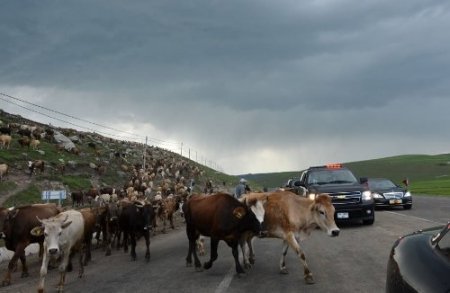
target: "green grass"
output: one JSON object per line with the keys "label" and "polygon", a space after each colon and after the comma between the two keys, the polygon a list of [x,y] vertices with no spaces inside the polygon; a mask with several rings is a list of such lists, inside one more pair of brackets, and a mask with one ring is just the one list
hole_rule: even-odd
{"label": "green grass", "polygon": [[16,189],[17,188],[17,184],[15,182],[11,181],[4,181],[0,182],[0,195],[4,195],[11,191]]}
{"label": "green grass", "polygon": [[23,190],[18,192],[14,196],[9,198],[4,202],[3,206],[8,207],[13,206],[17,206],[34,203],[42,203],[41,197],[41,193],[39,189],[36,185],[32,184]]}

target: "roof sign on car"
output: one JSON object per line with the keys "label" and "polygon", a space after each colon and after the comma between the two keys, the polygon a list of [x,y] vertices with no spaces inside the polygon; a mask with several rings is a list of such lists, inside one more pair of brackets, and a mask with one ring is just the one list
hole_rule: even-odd
{"label": "roof sign on car", "polygon": [[328,164],[327,163],[326,168],[331,169],[337,169],[342,168],[342,164],[338,163],[331,163],[333,164]]}

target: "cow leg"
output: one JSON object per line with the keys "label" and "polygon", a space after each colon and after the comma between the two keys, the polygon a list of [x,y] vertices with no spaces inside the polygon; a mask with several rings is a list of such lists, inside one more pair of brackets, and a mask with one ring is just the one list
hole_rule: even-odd
{"label": "cow leg", "polygon": [[111,239],[112,239],[111,235],[111,231],[109,218],[109,216],[107,220],[106,218],[106,227],[105,231],[106,249],[105,255],[108,256],[112,255],[111,254]]}
{"label": "cow leg", "polygon": [[129,232],[126,230],[124,230],[123,233],[123,242],[124,252],[127,253],[128,251],[128,240],[129,236],[128,238],[129,234],[128,236]]}
{"label": "cow leg", "polygon": [[80,253],[81,256],[85,255],[84,256],[84,260],[83,265],[85,265],[85,267],[92,258],[91,253],[92,234],[90,232],[85,238],[83,249]]}
{"label": "cow leg", "polygon": [[304,277],[305,283],[310,284],[314,284],[314,281],[313,276],[308,267],[304,253],[301,248],[294,235],[291,231],[288,235],[287,239],[286,239],[289,244],[291,247],[299,257],[302,264],[303,264],[304,270]]}
{"label": "cow leg", "polygon": [[88,249],[86,244],[84,244],[79,252],[79,272],[78,277],[81,279],[84,273],[84,268],[83,255],[86,255],[87,253],[86,249],[87,250]]}
{"label": "cow leg", "polygon": [[27,263],[26,262],[26,258],[24,254],[19,256],[22,266],[22,271],[21,278],[27,277],[29,276],[28,271]]}
{"label": "cow leg", "polygon": [[191,229],[190,228],[188,224],[186,227],[187,237],[188,235],[189,245],[188,254],[186,258],[186,266],[188,267],[192,266],[192,255],[194,255],[195,269],[199,272],[203,270],[201,266],[201,263],[197,255],[196,248],[196,242],[200,235]]}
{"label": "cow leg", "polygon": [[146,251],[145,258],[148,263],[150,259],[150,247],[149,249],[150,243],[150,237],[149,233],[150,234],[148,229],[144,231],[144,235],[146,247]]}
{"label": "cow leg", "polygon": [[289,246],[290,245],[286,242],[288,241],[283,241],[283,247],[282,254],[280,260],[280,273],[283,274],[287,274],[289,273],[286,267],[285,260]]}
{"label": "cow leg", "polygon": [[[240,264],[239,259],[239,255],[238,242],[231,244],[230,246],[232,247],[232,252],[235,262],[236,271],[239,278],[242,274],[245,274],[245,272],[241,265]],[[217,253],[217,246],[216,248],[216,255]]]}
{"label": "cow leg", "polygon": [[199,236],[199,237],[196,241],[196,248],[198,252],[198,255],[203,256],[206,254],[205,247],[205,243],[204,238],[203,236]]}
{"label": "cow leg", "polygon": [[246,235],[244,234],[240,240],[239,245],[240,245],[243,257],[244,268],[246,269],[250,269],[255,262],[255,256],[253,248],[252,241],[253,237],[250,235]]}
{"label": "cow leg", "polygon": [[38,285],[38,292],[40,293],[44,292],[45,276],[46,278],[47,272],[49,261],[49,255],[48,257],[47,253],[44,253],[41,267],[40,272],[40,277]]}
{"label": "cow leg", "polygon": [[214,261],[218,258],[218,254],[217,251],[218,247],[219,239],[211,237],[210,242],[211,242],[210,259],[209,261],[204,263],[204,269],[209,269],[211,268]]}
{"label": "cow leg", "polygon": [[18,245],[17,246],[15,252],[8,265],[8,269],[4,279],[2,283],[2,286],[7,286],[11,284],[11,274],[17,265],[17,262],[19,258],[23,255],[24,257],[24,250],[26,246],[27,245],[20,244]]}
{"label": "cow leg", "polygon": [[73,256],[73,252],[72,254],[69,248],[68,250],[63,251],[63,257],[61,263],[59,267],[60,276],[60,280],[58,286],[58,292],[63,292],[64,290],[65,278],[67,269],[69,265],[72,266],[71,261],[71,257]]}
{"label": "cow leg", "polygon": [[130,232],[131,251],[131,255],[132,261],[135,261],[136,259],[136,250],[135,252],[136,246],[136,236],[134,231]]}
{"label": "cow leg", "polygon": [[176,229],[175,228],[173,220],[173,215],[172,213],[169,217],[170,223],[172,229]]}
{"label": "cow leg", "polygon": [[163,226],[162,233],[166,233],[166,215],[163,215],[162,219],[163,223]]}

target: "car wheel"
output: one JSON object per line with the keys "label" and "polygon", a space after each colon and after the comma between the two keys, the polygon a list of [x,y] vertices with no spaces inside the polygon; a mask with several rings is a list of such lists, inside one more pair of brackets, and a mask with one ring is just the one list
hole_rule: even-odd
{"label": "car wheel", "polygon": [[370,218],[372,219],[363,220],[363,224],[366,225],[372,225],[374,222],[375,218]]}
{"label": "car wheel", "polygon": [[412,208],[412,204],[406,204],[408,205],[405,205],[402,207],[406,210],[408,210]]}

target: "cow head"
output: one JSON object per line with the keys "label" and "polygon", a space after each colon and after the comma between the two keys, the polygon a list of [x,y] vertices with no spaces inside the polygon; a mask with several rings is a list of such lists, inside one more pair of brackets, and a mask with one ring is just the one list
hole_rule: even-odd
{"label": "cow head", "polygon": [[44,235],[44,246],[47,250],[46,252],[49,256],[54,257],[58,256],[60,253],[60,246],[59,248],[60,239],[63,230],[69,226],[73,221],[67,221],[68,215],[65,215],[65,217],[61,217],[57,216],[52,218],[42,220],[37,217],[37,218],[42,225],[37,227],[33,228],[30,233],[34,236],[39,236]]}
{"label": "cow head", "polygon": [[267,196],[262,196],[260,197],[243,197],[241,201],[244,205],[243,207],[238,207],[233,210],[233,215],[238,218],[246,216],[248,221],[250,230],[255,233],[259,236],[262,237],[265,232],[263,228],[263,224],[264,218],[265,213],[264,204],[267,199]]}
{"label": "cow head", "polygon": [[335,209],[331,201],[331,198],[327,195],[322,194],[316,197],[311,207],[311,212],[313,219],[314,223],[316,224],[324,231],[330,236],[338,236],[340,231],[336,224],[334,219]]}
{"label": "cow head", "polygon": [[19,209],[17,209],[13,207],[5,209],[2,209],[0,213],[0,239],[6,239],[10,236],[7,235],[11,235],[13,231],[13,223],[15,218],[19,212]]}

